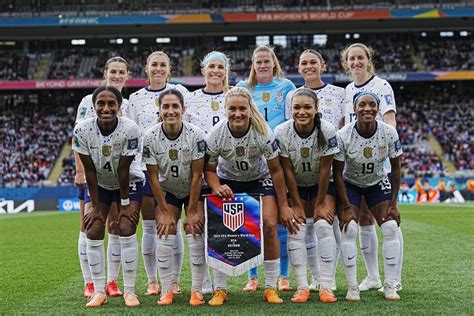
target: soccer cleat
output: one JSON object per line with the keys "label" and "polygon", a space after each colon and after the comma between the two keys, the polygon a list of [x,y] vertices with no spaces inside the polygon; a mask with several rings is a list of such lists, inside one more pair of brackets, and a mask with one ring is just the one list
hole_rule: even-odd
{"label": "soccer cleat", "polygon": [[[397,292],[403,291],[402,290],[403,288],[400,282],[396,282],[394,286]],[[383,293],[384,291],[384,287],[382,287],[378,289],[378,292]]]}
{"label": "soccer cleat", "polygon": [[337,302],[337,299],[335,295],[333,294],[332,290],[328,289],[321,288],[319,291],[319,299],[321,303],[333,303]]}
{"label": "soccer cleat", "polygon": [[147,292],[144,294],[148,296],[153,295],[159,295],[161,291],[160,292],[160,288],[157,282],[156,281],[152,281],[154,282],[149,283],[147,291]]}
{"label": "soccer cleat", "polygon": [[266,288],[264,291],[263,295],[263,299],[269,303],[272,304],[279,304],[283,303],[283,301],[279,296],[278,290],[276,289],[270,288]]}
{"label": "soccer cleat", "polygon": [[250,292],[256,291],[257,290],[259,286],[257,278],[250,278],[247,283],[243,289],[243,291]]}
{"label": "soccer cleat", "polygon": [[305,303],[309,300],[310,296],[310,290],[308,289],[299,289],[301,290],[297,290],[290,300],[294,303]]}
{"label": "soccer cleat", "polygon": [[105,293],[106,293],[107,296],[112,297],[118,297],[123,295],[117,285],[116,280],[111,280],[113,281],[108,282]]}
{"label": "soccer cleat", "polygon": [[213,285],[211,280],[209,279],[208,279],[203,283],[202,290],[202,294],[212,294],[213,292]]}
{"label": "soccer cleat", "polygon": [[87,302],[86,307],[90,307],[92,308],[99,307],[107,302],[107,298],[105,293],[95,293],[90,299],[88,303]]}
{"label": "soccer cleat", "polygon": [[202,293],[198,291],[192,290],[191,293],[190,302],[189,300],[190,305],[194,306],[198,306],[204,304],[205,304],[204,298]]}
{"label": "soccer cleat", "polygon": [[95,291],[94,288],[94,284],[91,282],[87,283],[86,283],[83,296],[87,298],[89,298],[93,296]]}
{"label": "soccer cleat", "polygon": [[173,292],[169,291],[170,292],[164,292],[162,293],[160,298],[157,303],[159,305],[171,305],[173,302]]}
{"label": "soccer cleat", "polygon": [[278,280],[278,290],[281,291],[290,291],[292,290],[292,286],[291,288],[289,281],[287,277],[280,277]]}
{"label": "soccer cleat", "polygon": [[320,283],[319,279],[313,279],[312,283],[309,286],[310,291],[314,292],[318,291],[320,287]]}
{"label": "soccer cleat", "polygon": [[224,304],[228,299],[228,295],[226,290],[222,289],[219,289],[214,291],[212,299],[208,302],[208,305],[213,306],[220,306]]}
{"label": "soccer cleat", "polygon": [[182,293],[180,288],[180,284],[176,282],[173,282],[172,285],[172,291],[174,295],[180,295]]}
{"label": "soccer cleat", "polygon": [[359,288],[360,291],[366,291],[372,289],[378,289],[383,286],[382,285],[380,278],[381,277],[374,277],[366,276],[362,282],[360,283]]}
{"label": "soccer cleat", "polygon": [[123,295],[125,303],[126,306],[131,307],[135,307],[140,305],[140,303],[136,294],[132,292],[128,292]]}
{"label": "soccer cleat", "polygon": [[396,301],[400,300],[400,297],[397,292],[395,286],[386,282],[385,281],[383,289],[384,288],[383,293],[384,291],[385,300]]}
{"label": "soccer cleat", "polygon": [[358,286],[357,285],[355,286],[349,287],[347,292],[346,299],[346,300],[356,302],[356,301],[360,301],[360,291]]}

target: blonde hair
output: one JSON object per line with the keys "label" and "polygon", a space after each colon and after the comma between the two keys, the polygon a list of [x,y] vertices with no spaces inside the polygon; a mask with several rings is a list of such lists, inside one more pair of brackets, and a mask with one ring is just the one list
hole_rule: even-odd
{"label": "blonde hair", "polygon": [[218,51],[211,51],[213,52],[208,53],[201,62],[201,66],[203,69],[207,67],[210,61],[213,60],[217,59],[223,62],[224,64],[225,72],[225,76],[223,82],[223,91],[226,92],[229,90],[229,79],[230,65],[230,61],[228,57],[223,53]]}
{"label": "blonde hair", "polygon": [[368,60],[367,70],[369,74],[373,75],[374,73],[375,75],[375,70],[372,59],[374,54],[374,50],[370,47],[369,47],[364,44],[360,43],[353,43],[345,48],[341,53],[341,63],[345,71],[349,74],[350,74],[350,70],[347,62],[348,56],[349,51],[353,48],[361,48],[365,53]]}
{"label": "blonde hair", "polygon": [[248,89],[252,89],[257,85],[257,81],[255,68],[253,63],[255,58],[256,54],[260,52],[267,52],[271,54],[274,63],[273,74],[274,77],[285,78],[285,77],[279,62],[272,47],[265,45],[261,46],[259,46],[254,49],[252,56],[252,62],[250,72],[247,83]]}
{"label": "blonde hair", "polygon": [[[155,56],[163,56],[167,60],[169,71],[168,75],[166,79],[166,82],[169,82],[171,78],[171,61],[169,57],[165,52],[161,51],[154,51],[147,57],[145,69],[146,67],[146,70],[149,65],[151,58]],[[150,75],[147,71],[148,82],[150,82]]]}
{"label": "blonde hair", "polygon": [[[301,56],[304,54],[311,54],[315,55],[319,59],[321,66],[320,72],[322,73],[326,71],[327,69],[327,67],[324,59],[321,54],[317,51],[313,49],[307,49],[300,54],[299,59],[301,59]],[[298,64],[300,62],[299,60]]]}
{"label": "blonde hair", "polygon": [[257,132],[262,135],[267,135],[268,127],[267,123],[258,110],[252,98],[251,93],[247,89],[240,87],[234,87],[229,90],[225,96],[225,107],[227,108],[228,99],[232,97],[243,97],[247,99],[249,103],[250,107],[250,122],[254,127]]}

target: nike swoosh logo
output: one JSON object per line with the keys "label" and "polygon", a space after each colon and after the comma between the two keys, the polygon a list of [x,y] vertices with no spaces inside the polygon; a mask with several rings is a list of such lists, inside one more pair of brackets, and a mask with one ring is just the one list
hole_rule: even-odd
{"label": "nike swoosh logo", "polygon": [[292,251],[298,250],[302,248],[297,248],[289,249],[291,248],[287,249],[291,252]]}
{"label": "nike swoosh logo", "polygon": [[89,264],[91,267],[96,266],[100,263],[99,262],[95,264]]}
{"label": "nike swoosh logo", "polygon": [[358,152],[359,151],[355,151],[347,153],[350,155],[357,154]]}
{"label": "nike swoosh logo", "polygon": [[128,263],[132,263],[136,260],[131,260],[133,261],[125,261],[125,263],[130,264]]}
{"label": "nike swoosh logo", "polygon": [[143,255],[153,255],[153,253],[143,253]]}
{"label": "nike swoosh logo", "polygon": [[82,253],[81,251],[80,255],[86,255],[86,253]]}
{"label": "nike swoosh logo", "polygon": [[351,257],[348,257],[348,260],[353,260],[351,259],[355,258],[355,255]]}
{"label": "nike swoosh logo", "polygon": [[306,249],[309,250],[316,248],[316,246],[312,246],[308,248]]}
{"label": "nike swoosh logo", "polygon": [[112,256],[121,256],[120,252],[119,254],[116,254],[112,253]]}
{"label": "nike swoosh logo", "polygon": [[157,259],[157,261],[163,263],[169,261],[167,260],[163,260]]}
{"label": "nike swoosh logo", "polygon": [[391,260],[395,259],[395,257],[386,257],[386,260]]}
{"label": "nike swoosh logo", "polygon": [[331,257],[330,256],[324,257],[326,256],[321,256],[321,259],[330,259]]}
{"label": "nike swoosh logo", "polygon": [[362,247],[361,250],[364,250],[370,248],[368,246],[366,247]]}

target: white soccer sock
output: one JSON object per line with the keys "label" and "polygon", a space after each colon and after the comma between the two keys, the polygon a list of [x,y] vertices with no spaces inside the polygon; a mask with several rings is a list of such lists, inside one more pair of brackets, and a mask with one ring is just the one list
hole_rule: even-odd
{"label": "white soccer sock", "polygon": [[318,258],[317,251],[317,242],[316,235],[314,229],[314,218],[306,218],[306,230],[305,241],[307,252],[307,263],[311,269],[312,275],[312,279],[315,280],[315,279],[319,280],[319,266],[317,256]]}
{"label": "white soccer sock", "polygon": [[91,271],[94,288],[96,293],[105,293],[105,279],[106,281],[105,272],[105,267],[104,240],[96,240],[86,239],[87,247],[87,254],[89,266]]}
{"label": "white soccer sock", "polygon": [[280,259],[278,258],[279,259],[269,260],[264,260],[264,264],[265,288],[271,288],[276,289],[280,268]]}
{"label": "white soccer sock", "polygon": [[380,225],[383,235],[383,240],[382,251],[384,260],[385,282],[386,282],[392,285],[396,282],[397,278],[397,268],[399,261],[400,250],[399,233],[399,229],[397,224],[395,220],[390,220]]}
{"label": "white soccer sock", "polygon": [[295,277],[298,290],[303,289],[308,289],[307,268],[307,257],[305,241],[306,231],[306,225],[302,224],[299,224],[299,231],[295,234],[288,234],[288,243],[287,241],[288,254],[293,270]]}
{"label": "white soccer sock", "polygon": [[192,282],[191,289],[201,291],[203,283],[205,268],[208,268],[205,264],[204,249],[204,237],[200,235],[195,237],[191,234],[187,234],[186,237],[188,243],[190,259],[191,272],[191,276]]}
{"label": "white soccer sock", "polygon": [[315,224],[315,229],[318,241],[318,255],[320,274],[320,280],[321,288],[330,289],[333,282],[333,275],[336,257],[336,241],[334,236],[333,227],[325,220],[318,220]]}
{"label": "white soccer sock", "polygon": [[221,289],[226,290],[227,290],[227,281],[228,277],[226,274],[215,269],[213,270],[214,282],[214,289],[217,290]]}
{"label": "white soccer sock", "polygon": [[183,236],[181,226],[182,228],[182,224],[181,220],[178,220],[177,225],[177,232],[175,241],[175,245],[173,247],[173,277],[172,281],[175,282],[179,283],[180,281],[180,276],[183,262],[184,246]]}
{"label": "white soccer sock", "polygon": [[119,236],[108,233],[107,258],[107,283],[113,280],[117,280],[119,274],[121,259],[121,244],[119,240]]}
{"label": "white soccer sock", "polygon": [[163,237],[157,239],[157,250],[156,248],[157,262],[159,275],[163,291],[165,292],[169,292],[172,290],[172,286],[173,268],[172,264],[173,254],[173,247],[175,243],[176,235],[169,235],[166,239],[163,235]]}
{"label": "white soccer sock", "polygon": [[336,258],[333,271],[333,276],[334,284],[336,281],[336,275],[337,267],[339,262],[340,256],[341,233],[340,226],[339,228],[339,223],[340,223],[338,218],[335,214],[333,222],[333,229],[334,235],[336,242]]}
{"label": "white soccer sock", "polygon": [[86,233],[82,232],[79,233],[78,244],[78,254],[82,273],[84,282],[84,284],[91,283],[92,281],[92,277],[90,269],[87,258],[86,241],[87,237]]}
{"label": "white soccer sock", "polygon": [[367,226],[360,226],[360,231],[359,233],[361,250],[365,261],[367,273],[369,277],[380,278],[378,263],[378,239],[377,234],[375,229],[375,225],[371,225]]}
{"label": "white soccer sock", "polygon": [[143,233],[141,246],[142,250],[143,260],[145,268],[146,273],[148,278],[148,283],[155,282],[157,281],[156,270],[157,272],[156,255],[156,241],[157,237],[156,222],[155,220],[142,220]]}
{"label": "white soccer sock", "polygon": [[121,247],[122,251],[123,271],[124,294],[130,292],[134,293],[135,289],[136,276],[137,272],[138,254],[138,246],[137,237],[135,233],[134,235],[127,237],[119,237]]}
{"label": "white soccer sock", "polygon": [[400,249],[399,260],[397,267],[397,272],[396,281],[400,283],[401,285],[402,277],[402,272],[403,260],[404,246],[404,242],[401,226],[399,226],[399,232],[398,236],[400,245]]}
{"label": "white soccer sock", "polygon": [[347,232],[341,231],[341,255],[345,274],[347,279],[348,287],[358,286],[357,277],[357,253],[356,238],[358,230],[358,224],[352,219],[347,226]]}

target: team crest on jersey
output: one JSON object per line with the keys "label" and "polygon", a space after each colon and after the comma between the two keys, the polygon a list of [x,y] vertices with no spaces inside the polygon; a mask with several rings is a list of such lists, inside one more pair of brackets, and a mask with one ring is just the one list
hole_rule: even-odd
{"label": "team crest on jersey", "polygon": [[103,145],[102,148],[102,154],[105,156],[110,156],[110,155],[112,151],[112,146],[107,145]]}
{"label": "team crest on jersey", "polygon": [[300,150],[300,154],[302,158],[308,158],[310,153],[310,148],[304,147],[303,146]]}
{"label": "team crest on jersey", "polygon": [[215,101],[211,101],[211,108],[213,111],[217,111],[218,110],[220,106],[219,102]]}
{"label": "team crest on jersey", "polygon": [[114,143],[113,146],[113,152],[121,152],[122,150],[122,144],[120,143]]}
{"label": "team crest on jersey", "polygon": [[363,154],[365,158],[371,158],[373,153],[372,150],[372,148],[370,147],[365,147],[363,150]]}
{"label": "team crest on jersey", "polygon": [[332,104],[332,100],[328,98],[324,100],[324,102],[325,106],[326,106],[330,107]]}
{"label": "team crest on jersey", "polygon": [[169,158],[172,160],[177,160],[178,158],[178,150],[174,149],[170,149],[169,152]]}
{"label": "team crest on jersey", "polygon": [[237,156],[241,157],[245,155],[245,148],[241,146],[237,146],[235,149],[236,153]]}
{"label": "team crest on jersey", "polygon": [[258,153],[258,148],[255,146],[250,146],[248,149],[249,158],[250,157],[255,157]]}
{"label": "team crest on jersey", "polygon": [[277,97],[278,102],[282,102],[283,100],[283,95],[279,90],[276,94],[276,99]]}
{"label": "team crest on jersey", "polygon": [[386,147],[382,146],[381,146],[378,148],[379,152],[379,156],[383,156],[385,155]]}
{"label": "team crest on jersey", "polygon": [[223,216],[223,224],[232,231],[234,232],[241,227],[244,223],[244,202],[225,202],[222,204]]}
{"label": "team crest on jersey", "polygon": [[182,150],[183,156],[184,159],[189,159],[191,157],[191,153],[189,148],[185,148]]}
{"label": "team crest on jersey", "polygon": [[157,98],[153,101],[155,101],[155,105],[158,107],[160,107],[160,103],[159,98]]}
{"label": "team crest on jersey", "polygon": [[265,102],[269,102],[270,100],[270,92],[263,92],[262,95],[262,100]]}

